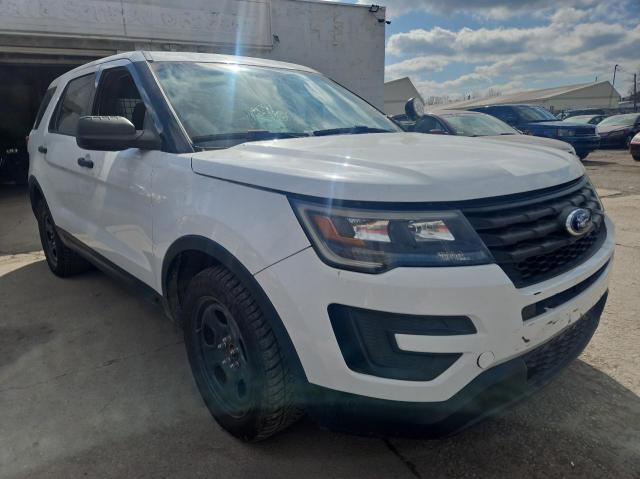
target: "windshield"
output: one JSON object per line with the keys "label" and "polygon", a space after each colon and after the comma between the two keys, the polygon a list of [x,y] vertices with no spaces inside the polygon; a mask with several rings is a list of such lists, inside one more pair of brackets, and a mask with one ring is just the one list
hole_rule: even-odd
{"label": "windshield", "polygon": [[547,121],[557,121],[558,119],[552,114],[547,110],[541,107],[523,106],[517,107],[518,112],[523,120],[528,122]]}
{"label": "windshield", "polygon": [[578,116],[569,117],[563,120],[563,121],[576,123],[582,123],[587,124],[595,117],[591,115],[582,115]]}
{"label": "windshield", "polygon": [[636,114],[623,114],[621,115],[617,115],[607,118],[600,122],[598,126],[630,126],[634,124],[636,120],[640,115]]}
{"label": "windshield", "polygon": [[489,115],[481,114],[460,114],[458,115],[447,115],[443,117],[455,131],[456,135],[469,136],[487,136],[506,135],[519,134],[516,130],[500,120]]}
{"label": "windshield", "polygon": [[183,62],[157,62],[152,65],[161,85],[184,127],[196,146],[212,148],[222,148],[248,141],[318,135],[400,131],[396,125],[372,106],[344,88],[320,74],[291,70],[231,64]]}

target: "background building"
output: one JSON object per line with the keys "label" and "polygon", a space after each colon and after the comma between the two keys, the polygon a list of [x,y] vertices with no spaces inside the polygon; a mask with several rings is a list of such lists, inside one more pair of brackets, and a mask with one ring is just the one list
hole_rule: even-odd
{"label": "background building", "polygon": [[138,49],[209,52],[254,56],[303,64],[324,73],[379,107],[383,106],[384,52],[385,44],[385,9],[380,7],[296,0],[104,0],[0,0],[0,145],[8,145],[17,140],[22,148],[43,94],[50,82],[64,72],[80,64],[120,52]]}
{"label": "background building", "polygon": [[570,109],[599,108],[617,108],[621,97],[609,81],[579,84],[536,90],[532,90],[480,99],[476,99],[439,105],[440,108],[455,109],[463,109],[471,107],[497,104],[518,103],[534,104],[542,106],[555,113]]}
{"label": "background building", "polygon": [[408,99],[413,98],[419,98],[424,104],[424,100],[412,82],[408,77],[402,78],[390,81],[384,83],[384,111],[388,116],[397,115],[405,113],[405,105]]}

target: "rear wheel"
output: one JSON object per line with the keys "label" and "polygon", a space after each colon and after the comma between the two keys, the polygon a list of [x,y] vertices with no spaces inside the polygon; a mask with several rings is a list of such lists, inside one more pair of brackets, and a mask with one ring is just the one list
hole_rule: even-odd
{"label": "rear wheel", "polygon": [[183,310],[183,322],[186,346],[194,378],[208,408],[218,423],[231,434],[246,441],[260,441],[287,427],[300,417],[301,413],[294,405],[294,381],[288,369],[286,359],[275,334],[255,300],[239,280],[226,268],[219,266],[206,269],[195,276],[189,284]]}
{"label": "rear wheel", "polygon": [[588,156],[589,152],[583,152],[581,151],[576,153],[580,160],[583,160]]}
{"label": "rear wheel", "polygon": [[91,268],[91,265],[83,258],[63,244],[57,232],[54,221],[48,208],[44,201],[39,201],[37,208],[37,217],[40,237],[46,260],[51,270],[56,276],[63,277],[68,277],[85,271]]}

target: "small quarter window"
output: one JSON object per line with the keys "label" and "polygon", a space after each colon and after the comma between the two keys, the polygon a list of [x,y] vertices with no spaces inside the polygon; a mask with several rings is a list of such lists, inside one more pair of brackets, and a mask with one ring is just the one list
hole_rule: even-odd
{"label": "small quarter window", "polygon": [[56,90],[56,87],[52,87],[47,90],[40,104],[39,109],[36,116],[35,121],[33,128],[34,130],[38,129],[45,112]]}

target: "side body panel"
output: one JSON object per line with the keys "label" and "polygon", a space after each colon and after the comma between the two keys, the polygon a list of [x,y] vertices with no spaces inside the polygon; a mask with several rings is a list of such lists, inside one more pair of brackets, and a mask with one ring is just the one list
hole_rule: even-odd
{"label": "side body panel", "polygon": [[163,160],[154,163],[153,174],[153,231],[156,280],[155,289],[162,292],[162,268],[166,252],[174,242],[184,236],[197,235],[213,240],[234,256],[253,274],[309,246],[308,239],[299,224],[285,195],[245,186],[196,174],[192,171],[190,154],[178,155],[167,155]]}

